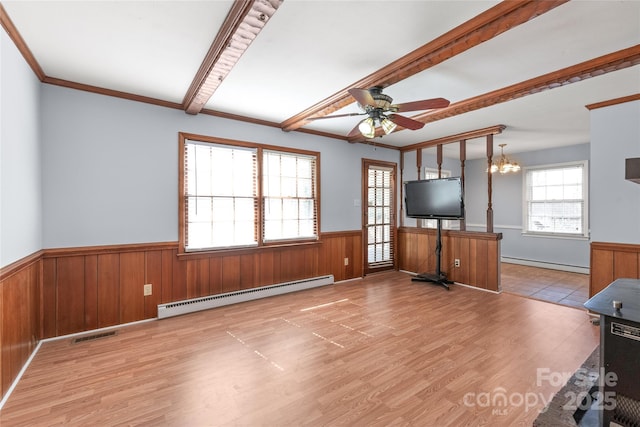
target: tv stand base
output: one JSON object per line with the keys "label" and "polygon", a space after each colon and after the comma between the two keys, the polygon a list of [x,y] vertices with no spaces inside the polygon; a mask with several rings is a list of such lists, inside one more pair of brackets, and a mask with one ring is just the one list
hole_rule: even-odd
{"label": "tv stand base", "polygon": [[412,276],[412,281],[427,282],[443,286],[449,291],[449,284],[455,283],[446,278],[445,274],[421,273],[413,277]]}

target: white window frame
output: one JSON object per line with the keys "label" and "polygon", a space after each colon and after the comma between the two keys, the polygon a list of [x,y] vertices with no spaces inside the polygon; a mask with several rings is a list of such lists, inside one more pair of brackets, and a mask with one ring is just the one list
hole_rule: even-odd
{"label": "white window frame", "polygon": [[[572,239],[589,239],[589,220],[588,216],[589,208],[589,198],[588,181],[589,173],[587,160],[523,167],[523,177],[522,181],[523,185],[522,200],[522,234],[526,236],[539,237],[567,238]],[[551,230],[547,230],[548,226],[541,224],[539,228],[535,229],[529,227],[529,210],[530,194],[529,187],[530,173],[536,171],[566,169],[576,167],[582,167],[582,199],[554,199],[560,201],[567,200],[582,201],[581,225],[582,230],[578,233],[560,232]]]}

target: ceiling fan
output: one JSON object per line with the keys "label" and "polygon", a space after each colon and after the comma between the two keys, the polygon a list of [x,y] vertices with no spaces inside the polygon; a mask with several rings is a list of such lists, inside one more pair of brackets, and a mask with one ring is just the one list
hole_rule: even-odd
{"label": "ceiling fan", "polygon": [[447,107],[450,103],[446,98],[436,98],[397,104],[392,104],[393,99],[382,92],[382,86],[376,86],[369,89],[352,88],[347,91],[356,100],[363,111],[359,113],[350,113],[309,118],[306,120],[316,120],[352,116],[367,115],[367,117],[359,122],[349,133],[346,137],[354,137],[360,134],[367,138],[373,138],[375,134],[375,127],[378,123],[386,134],[393,132],[398,125],[404,128],[415,130],[421,129],[425,123],[397,114],[397,112],[403,112],[434,109]]}

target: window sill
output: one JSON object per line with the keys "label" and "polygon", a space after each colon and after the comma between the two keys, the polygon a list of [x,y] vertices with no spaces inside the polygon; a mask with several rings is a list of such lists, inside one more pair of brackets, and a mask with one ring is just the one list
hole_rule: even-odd
{"label": "window sill", "polygon": [[544,238],[558,239],[573,240],[579,240],[588,241],[590,236],[581,235],[577,235],[554,233],[544,233],[526,232],[524,231],[521,233],[523,237]]}
{"label": "window sill", "polygon": [[178,258],[190,259],[205,258],[230,256],[250,254],[258,252],[270,251],[295,247],[306,247],[319,245],[323,243],[319,240],[278,243],[274,243],[264,244],[260,246],[253,246],[233,248],[213,249],[209,249],[186,251],[183,249],[179,249],[177,254]]}

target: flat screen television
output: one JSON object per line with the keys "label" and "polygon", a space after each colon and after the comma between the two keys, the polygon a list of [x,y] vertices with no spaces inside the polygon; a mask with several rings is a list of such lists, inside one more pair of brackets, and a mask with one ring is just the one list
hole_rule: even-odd
{"label": "flat screen television", "polygon": [[465,214],[461,178],[459,177],[451,177],[447,178],[431,179],[409,181],[405,182],[405,200],[406,216],[414,218],[439,219],[464,219]]}

